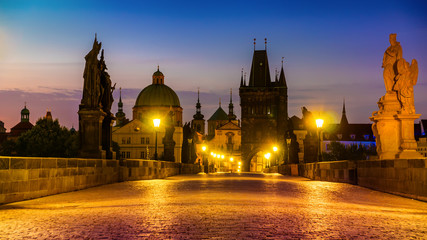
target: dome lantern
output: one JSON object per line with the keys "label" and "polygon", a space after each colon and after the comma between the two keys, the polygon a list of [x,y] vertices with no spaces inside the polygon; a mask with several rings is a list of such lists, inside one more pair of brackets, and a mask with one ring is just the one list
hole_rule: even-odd
{"label": "dome lantern", "polygon": [[154,73],[152,77],[152,84],[164,84],[164,77],[163,73],[159,71],[159,66],[157,66],[157,71],[155,72]]}

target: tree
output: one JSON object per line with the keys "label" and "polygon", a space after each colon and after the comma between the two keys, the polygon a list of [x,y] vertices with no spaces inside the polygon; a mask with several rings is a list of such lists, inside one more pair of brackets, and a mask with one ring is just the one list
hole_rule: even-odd
{"label": "tree", "polygon": [[16,143],[14,141],[10,140],[5,140],[0,146],[0,156],[11,156],[16,155]]}
{"label": "tree", "polygon": [[322,153],[322,157],[323,161],[327,161],[348,160],[366,160],[368,155],[375,155],[376,151],[374,147],[368,148],[365,147],[361,144],[357,145],[353,144],[347,147],[345,145],[338,142],[331,142],[328,147],[331,151],[328,153]]}
{"label": "tree", "polygon": [[36,124],[33,128],[22,135],[17,139],[16,146],[17,155],[21,156],[42,157],[76,157],[78,153],[78,133],[69,131],[67,128],[60,126],[58,120],[52,120],[44,118],[38,120]]}

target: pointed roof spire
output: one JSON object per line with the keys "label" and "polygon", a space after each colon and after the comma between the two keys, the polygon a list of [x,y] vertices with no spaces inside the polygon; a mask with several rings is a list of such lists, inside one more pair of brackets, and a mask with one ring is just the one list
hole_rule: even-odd
{"label": "pointed roof spire", "polygon": [[236,115],[234,115],[234,106],[232,102],[232,88],[230,88],[230,98],[229,109],[228,118],[231,122],[231,120],[235,120],[236,119]]}
{"label": "pointed roof spire", "polygon": [[193,115],[193,119],[199,120],[203,120],[205,115],[201,114],[201,106],[199,98],[199,94],[200,96],[199,89],[200,89],[198,86],[198,90],[197,94],[198,94],[196,106],[196,113],[197,114]]}
{"label": "pointed roof spire", "polygon": [[285,77],[283,65],[284,59],[284,57],[282,57],[282,65],[280,74],[279,81],[280,85],[282,85],[282,86],[287,88],[286,78]]}
{"label": "pointed roof spire", "polygon": [[255,51],[256,42],[256,38],[254,38],[254,49]]}
{"label": "pointed roof spire", "polygon": [[348,125],[348,121],[346,115],[345,103],[345,99],[343,99],[343,104],[342,117],[340,122],[340,126],[341,128],[346,126]]}
{"label": "pointed roof spire", "polygon": [[122,99],[121,96],[121,92],[122,88],[120,86],[120,92],[118,106],[118,111],[121,112],[123,107]]}
{"label": "pointed roof spire", "polygon": [[244,74],[244,82],[243,83],[245,87],[246,85],[246,71]]}
{"label": "pointed roof spire", "polygon": [[241,78],[240,87],[244,86],[243,85],[243,69],[242,67],[241,74]]}
{"label": "pointed roof spire", "polygon": [[265,50],[267,50],[267,38],[263,39],[265,40]]}
{"label": "pointed roof spire", "polygon": [[221,98],[219,98],[219,107],[221,107]]}

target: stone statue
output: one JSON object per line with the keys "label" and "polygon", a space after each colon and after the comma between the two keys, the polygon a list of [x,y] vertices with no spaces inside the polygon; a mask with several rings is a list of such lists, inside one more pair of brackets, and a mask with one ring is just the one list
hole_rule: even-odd
{"label": "stone statue", "polygon": [[104,112],[109,113],[111,112],[111,107],[114,100],[112,95],[116,84],[113,85],[115,86],[111,86],[112,82],[111,81],[110,76],[106,70],[108,70],[105,63],[104,56],[104,50],[102,50],[100,59],[99,63],[100,75],[100,82],[101,82],[100,86],[101,90],[101,94],[100,101]]}
{"label": "stone statue", "polygon": [[383,76],[386,90],[386,92],[391,92],[393,87],[395,78],[397,74],[397,61],[402,58],[402,49],[399,42],[396,41],[396,34],[390,34],[389,39],[391,46],[389,46],[386,50],[384,54],[382,66],[382,68],[384,68]]}
{"label": "stone statue", "polygon": [[398,60],[397,65],[397,69],[398,75],[396,76],[395,83],[392,90],[397,92],[397,97],[401,105],[402,110],[400,111],[403,113],[415,113],[414,98],[413,86],[416,85],[418,76],[418,65],[417,61],[413,58],[411,65],[402,58]]}
{"label": "stone statue", "polygon": [[85,57],[86,62],[83,76],[84,80],[83,96],[81,104],[89,108],[96,108],[100,106],[100,98],[101,94],[100,83],[100,79],[99,62],[97,57],[101,48],[102,43],[98,43],[95,34],[95,38],[92,49]]}
{"label": "stone statue", "polygon": [[409,64],[402,56],[402,48],[396,40],[396,34],[390,34],[389,38],[391,46],[388,47],[384,54],[382,67],[384,68],[383,76],[386,90],[386,94],[379,99],[378,103],[379,111],[375,111],[370,118],[373,122],[372,129],[376,139],[377,152],[380,159],[393,159],[397,158],[406,159],[414,159],[423,157],[416,151],[417,145],[414,136],[414,121],[420,117],[420,114],[416,114],[414,103],[414,92],[413,87],[416,85],[418,76],[418,64],[415,59]]}

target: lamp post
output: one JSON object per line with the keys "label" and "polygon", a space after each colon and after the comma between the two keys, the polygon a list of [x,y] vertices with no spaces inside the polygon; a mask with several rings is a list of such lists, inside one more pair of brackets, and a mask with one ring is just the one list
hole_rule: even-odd
{"label": "lamp post", "polygon": [[287,138],[286,140],[287,148],[287,159],[288,159],[287,163],[290,164],[291,164],[290,157],[290,148],[291,138]]}
{"label": "lamp post", "polygon": [[324,121],[323,119],[316,119],[317,132],[318,136],[319,147],[318,148],[318,155],[317,160],[318,162],[321,161],[322,158],[321,153],[321,131]]}
{"label": "lamp post", "polygon": [[207,149],[207,148],[204,144],[202,147],[202,164],[204,168],[204,172],[207,173],[208,173],[208,164],[209,166],[208,161],[206,165],[205,163],[205,153]]}
{"label": "lamp post", "polygon": [[279,161],[278,160],[277,153],[278,149],[277,146],[273,146],[273,150],[275,159],[276,165],[279,166]]}
{"label": "lamp post", "polygon": [[158,129],[160,125],[160,119],[153,119],[153,123],[155,128],[155,152],[154,156],[155,160],[158,160],[157,145],[157,135]]}
{"label": "lamp post", "polygon": [[267,161],[266,166],[269,167],[270,167],[270,164],[269,159],[271,155],[269,152],[265,154],[264,157],[265,157]]}

